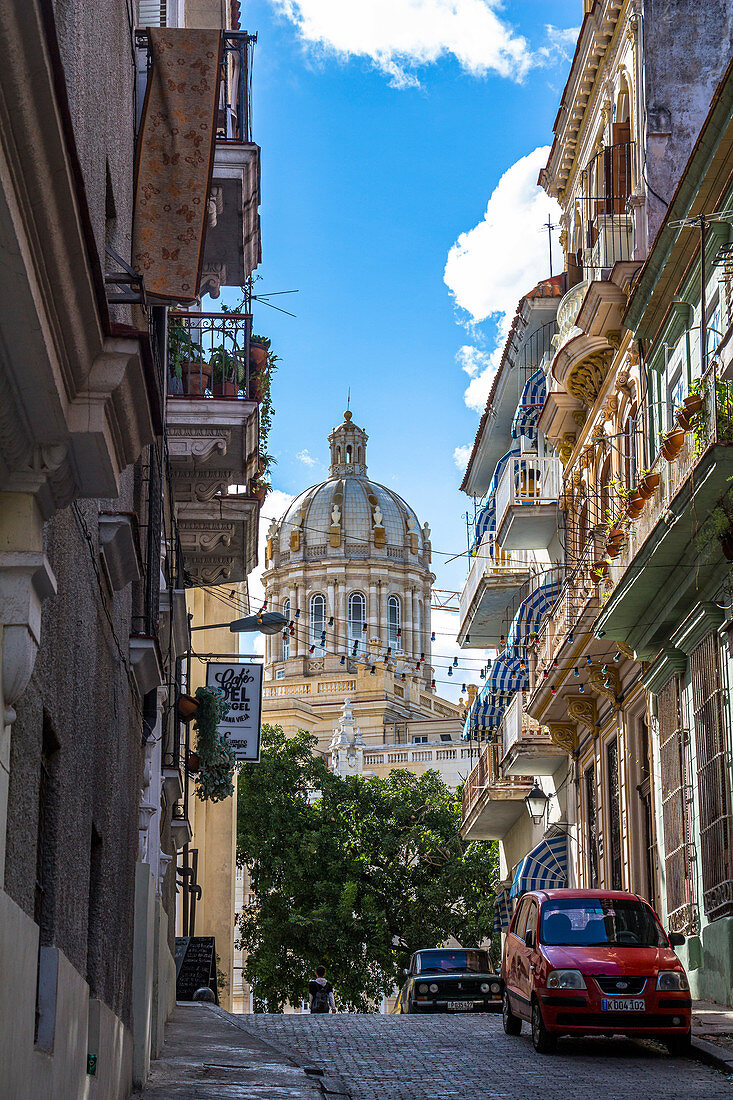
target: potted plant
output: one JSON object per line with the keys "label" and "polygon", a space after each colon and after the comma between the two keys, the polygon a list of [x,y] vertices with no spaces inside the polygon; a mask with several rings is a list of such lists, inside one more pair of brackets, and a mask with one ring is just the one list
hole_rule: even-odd
{"label": "potted plant", "polygon": [[253,334],[250,338],[249,348],[250,368],[252,373],[256,374],[264,372],[267,367],[268,352],[270,352],[271,342],[268,338]]}
{"label": "potted plant", "polygon": [[213,351],[209,362],[209,366],[211,370],[212,390],[214,396],[223,396],[236,397],[245,380],[245,373],[244,364],[237,358],[233,352],[226,349],[223,344]]}
{"label": "potted plant", "polygon": [[599,584],[601,581],[608,573],[610,562],[606,559],[599,559],[594,561],[591,568],[591,576],[595,583]]}
{"label": "potted plant", "polygon": [[659,486],[661,478],[660,473],[649,470],[644,472],[638,486],[638,494],[646,499],[650,499],[653,494]]}
{"label": "potted plant", "polygon": [[636,519],[642,514],[648,498],[640,494],[637,489],[632,496],[630,496],[627,502],[627,513],[630,519]]}
{"label": "potted plant", "polygon": [[234,791],[233,780],[235,765],[235,758],[232,750],[226,739],[219,734],[218,725],[221,719],[228,713],[229,705],[223,701],[220,692],[201,686],[195,693],[199,706],[194,722],[197,738],[196,745],[199,767],[196,783],[196,793],[200,799],[216,802],[231,796]]}
{"label": "potted plant", "polygon": [[180,320],[176,320],[169,326],[168,337],[168,354],[170,374],[180,382],[183,393],[188,396],[203,396],[209,385],[210,377],[210,368],[204,361],[200,345],[192,340],[189,332]]}
{"label": "potted plant", "polygon": [[672,462],[676,460],[680,453],[684,444],[685,436],[685,432],[681,427],[676,427],[663,434],[661,438],[661,452],[663,456],[668,462]]}

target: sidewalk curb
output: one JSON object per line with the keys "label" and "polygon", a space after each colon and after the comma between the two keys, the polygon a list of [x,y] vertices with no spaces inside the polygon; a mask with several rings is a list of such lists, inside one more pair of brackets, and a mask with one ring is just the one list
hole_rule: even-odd
{"label": "sidewalk curb", "polygon": [[697,1037],[693,1034],[691,1041],[693,1057],[700,1061],[713,1066],[729,1074],[733,1073],[733,1052],[723,1050],[716,1044]]}
{"label": "sidewalk curb", "polygon": [[325,1068],[314,1064],[311,1060],[303,1061],[293,1056],[286,1047],[261,1038],[239,1021],[239,1017],[213,1004],[207,1006],[213,1013],[228,1021],[238,1029],[246,1033],[250,1038],[254,1038],[277,1054],[286,1058],[292,1066],[302,1069],[308,1080],[318,1084],[322,1095],[330,1100],[352,1100],[352,1096],[346,1084],[340,1076],[327,1072]]}

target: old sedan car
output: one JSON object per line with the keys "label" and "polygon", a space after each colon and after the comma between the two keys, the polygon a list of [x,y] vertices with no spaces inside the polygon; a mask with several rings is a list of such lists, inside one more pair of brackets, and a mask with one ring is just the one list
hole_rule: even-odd
{"label": "old sedan car", "polygon": [[499,1010],[502,1004],[503,982],[493,968],[487,951],[482,949],[446,949],[421,949],[412,956],[409,968],[405,971],[407,979],[400,993],[395,1011],[402,1013],[451,1012],[463,1012]]}

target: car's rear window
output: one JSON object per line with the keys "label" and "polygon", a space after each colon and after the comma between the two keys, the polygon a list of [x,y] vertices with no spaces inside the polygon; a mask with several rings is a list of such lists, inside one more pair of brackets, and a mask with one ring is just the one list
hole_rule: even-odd
{"label": "car's rear window", "polygon": [[630,947],[654,947],[665,946],[667,942],[662,930],[650,909],[641,902],[633,899],[571,898],[546,901],[542,908],[540,934],[540,941],[549,946],[567,945],[572,946],[608,945]]}
{"label": "car's rear window", "polygon": [[484,973],[492,970],[487,952],[480,950],[436,950],[421,951],[418,956],[418,971],[422,973],[429,971],[472,971]]}

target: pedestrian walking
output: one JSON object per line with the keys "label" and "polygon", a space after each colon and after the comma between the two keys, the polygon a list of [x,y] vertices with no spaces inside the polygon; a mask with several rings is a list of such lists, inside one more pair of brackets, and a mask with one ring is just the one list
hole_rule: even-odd
{"label": "pedestrian walking", "polygon": [[336,1012],[336,1008],[332,985],[326,980],[326,968],[320,964],[316,969],[316,977],[309,982],[309,1012],[314,1013],[321,1013]]}

